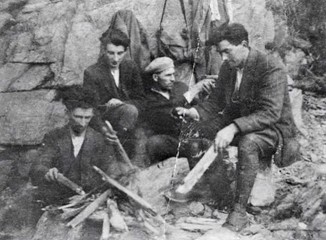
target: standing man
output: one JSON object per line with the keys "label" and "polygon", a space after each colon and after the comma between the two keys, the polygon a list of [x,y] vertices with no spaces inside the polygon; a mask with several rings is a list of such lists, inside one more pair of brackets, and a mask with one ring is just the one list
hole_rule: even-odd
{"label": "standing man", "polygon": [[98,108],[100,115],[95,117],[93,126],[97,129],[105,133],[107,133],[104,120],[108,120],[112,125],[114,129],[118,132],[118,136],[125,136],[130,131],[134,129],[142,105],[141,101],[144,97],[144,92],[143,85],[138,68],[134,62],[125,58],[130,41],[126,34],[118,30],[113,29],[107,36],[101,39],[101,44],[104,50],[104,54],[99,59],[97,63],[87,68],[84,73],[84,87],[93,90],[99,102],[99,106]]}
{"label": "standing man", "polygon": [[221,152],[230,144],[238,146],[238,157],[235,202],[232,210],[229,214],[224,226],[236,231],[243,229],[248,223],[246,208],[259,166],[260,161],[270,161],[279,143],[293,137],[295,132],[287,87],[286,73],[280,63],[264,54],[249,47],[248,33],[242,24],[233,23],[222,28],[212,40],[224,60],[215,88],[206,102],[190,109],[182,108],[177,109],[178,114],[182,114],[191,119],[199,120],[201,126],[199,130],[202,137],[214,140],[215,151]]}
{"label": "standing man", "polygon": [[[152,132],[152,136],[148,140],[146,146],[150,161],[152,163],[164,160],[177,154],[179,142],[179,137],[182,125],[182,119],[174,115],[174,109],[177,107],[190,107],[198,93],[205,91],[210,91],[214,84],[214,79],[206,79],[201,81],[188,89],[188,86],[182,82],[176,81],[174,76],[175,70],[173,60],[168,57],[159,57],[154,60],[146,67],[145,72],[151,75],[152,79],[152,87],[146,97],[146,110],[144,113],[144,120],[147,125],[146,125]],[[181,151],[181,155],[183,155],[183,151]]]}
{"label": "standing man", "polygon": [[64,186],[59,184],[58,179],[58,173],[62,174],[73,182],[80,186],[86,191],[98,186],[102,181],[100,176],[93,169],[94,164],[111,176],[115,178],[127,172],[127,167],[116,160],[115,153],[112,147],[106,144],[102,135],[91,128],[89,124],[94,114],[94,106],[96,103],[93,92],[76,86],[60,92],[58,98],[62,99],[66,106],[69,119],[68,124],[64,127],[53,130],[44,137],[43,145],[40,151],[39,157],[32,166],[30,174],[33,184],[38,186],[38,196],[47,204],[58,204],[76,193]]}

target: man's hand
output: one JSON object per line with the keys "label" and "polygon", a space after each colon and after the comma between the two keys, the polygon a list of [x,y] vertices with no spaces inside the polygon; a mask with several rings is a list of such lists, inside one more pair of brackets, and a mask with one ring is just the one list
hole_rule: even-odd
{"label": "man's hand", "polygon": [[184,95],[188,103],[191,103],[196,96],[201,92],[205,92],[209,93],[211,92],[213,87],[215,87],[215,80],[213,79],[205,79],[200,81],[191,87],[189,89]]}
{"label": "man's hand", "polygon": [[54,182],[58,180],[57,179],[59,171],[57,168],[51,168],[45,175],[45,179],[50,182]]}
{"label": "man's hand", "polygon": [[204,79],[200,81],[193,86],[196,90],[195,91],[199,92],[197,93],[201,92],[206,91],[204,92],[210,93],[215,86],[215,79],[210,79],[206,78],[208,79]]}
{"label": "man's hand", "polygon": [[109,108],[114,108],[119,106],[123,104],[123,102],[121,100],[114,98],[110,99],[105,105]]}
{"label": "man's hand", "polygon": [[218,132],[216,135],[214,143],[214,151],[217,152],[217,151],[221,153],[232,141],[234,138],[234,137],[239,131],[238,127],[233,123],[232,123]]}
{"label": "man's hand", "polygon": [[199,120],[199,115],[196,109],[194,108],[187,109],[187,108],[180,107],[176,107],[174,110],[175,114],[181,117],[185,118],[189,118],[195,120]]}
{"label": "man's hand", "polygon": [[112,129],[110,129],[107,127],[104,126],[100,129],[102,129],[102,133],[104,134],[106,140],[110,142],[114,142],[113,143],[117,142],[118,138],[117,136],[117,132]]}

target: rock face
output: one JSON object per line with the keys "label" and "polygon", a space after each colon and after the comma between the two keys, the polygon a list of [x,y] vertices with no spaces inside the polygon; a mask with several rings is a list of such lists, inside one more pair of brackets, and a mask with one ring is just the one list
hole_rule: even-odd
{"label": "rock face", "polygon": [[65,107],[60,103],[51,103],[54,97],[55,90],[39,90],[39,91],[16,93],[6,93],[0,94],[0,102],[1,106],[0,113],[1,118],[0,119],[0,143],[5,144],[11,144],[24,145],[39,144],[47,132],[53,128],[63,126],[65,122]]}
{"label": "rock face", "polygon": [[[0,139],[0,144],[35,144],[46,131],[52,128],[50,123],[45,128],[45,121],[56,105],[50,101],[35,97],[40,95],[34,91],[59,85],[83,84],[83,71],[97,60],[100,50],[99,36],[109,28],[113,14],[120,10],[131,10],[147,34],[150,55],[157,56],[157,43],[156,34],[159,29],[164,1],[158,0],[86,0],[58,0],[54,1],[40,0],[5,0],[0,3],[1,16],[0,21],[0,101],[14,102],[16,106],[8,111],[1,109],[2,123],[6,123],[8,127],[1,126],[3,133]],[[207,17],[218,16],[218,10],[222,14],[221,6],[225,5],[226,11],[231,21],[243,23],[248,29],[252,44],[258,48],[262,49],[265,42],[274,39],[273,17],[265,7],[265,0],[244,2],[239,0],[219,1],[218,6],[220,10],[211,9],[210,1],[201,1],[195,4],[192,0],[185,0],[185,13],[187,20],[186,25],[181,6],[179,2],[169,1],[167,3],[163,24],[164,29],[176,38],[180,38],[182,29],[188,27],[189,30],[196,31],[197,24],[193,24],[194,19],[200,22],[202,29],[197,31],[204,31]],[[189,59],[177,66],[177,75],[179,80],[189,81],[192,75],[192,63]],[[21,113],[23,108],[26,113],[38,112],[33,122],[23,118],[27,116]],[[227,18],[216,18],[222,23]],[[42,133],[37,134],[33,131],[41,129]],[[26,104],[26,99],[34,103]],[[192,32],[190,36],[196,36]],[[18,116],[22,117],[19,121]]]}
{"label": "rock face", "polygon": [[271,42],[274,38],[274,20],[272,12],[266,10],[266,0],[261,0],[249,1],[234,0],[229,1],[230,10],[231,22],[237,22],[243,24],[249,32],[249,40],[250,44],[256,47],[257,49],[264,50],[264,46],[266,42]]}

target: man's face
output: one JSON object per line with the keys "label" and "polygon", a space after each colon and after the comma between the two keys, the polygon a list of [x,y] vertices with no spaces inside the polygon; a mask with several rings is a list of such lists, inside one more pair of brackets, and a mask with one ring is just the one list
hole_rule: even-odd
{"label": "man's face", "polygon": [[223,61],[228,61],[231,67],[241,67],[244,63],[246,59],[246,53],[247,49],[245,40],[243,43],[242,43],[238,45],[234,45],[232,44],[228,41],[226,40],[222,40],[224,41],[219,42],[218,47],[218,51],[220,52]]}
{"label": "man's face", "polygon": [[106,55],[111,69],[118,69],[120,64],[124,58],[126,54],[126,50],[124,46],[121,45],[117,46],[111,43],[108,43],[106,49]]}
{"label": "man's face", "polygon": [[76,135],[79,135],[85,131],[89,124],[94,114],[93,112],[93,108],[85,108],[87,109],[81,108],[75,108],[75,109],[71,111],[69,117],[71,118],[70,119],[69,123],[72,130]]}
{"label": "man's face", "polygon": [[174,68],[170,68],[160,73],[154,74],[153,79],[154,77],[154,81],[156,81],[160,90],[165,91],[173,90],[172,89],[174,85],[175,79],[174,72],[175,74],[175,70]]}

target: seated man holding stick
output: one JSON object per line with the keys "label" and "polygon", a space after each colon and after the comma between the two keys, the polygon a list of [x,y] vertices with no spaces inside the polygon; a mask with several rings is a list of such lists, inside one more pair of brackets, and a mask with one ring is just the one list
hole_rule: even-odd
{"label": "seated man holding stick", "polygon": [[[287,141],[294,139],[295,131],[287,87],[287,79],[282,64],[260,52],[249,47],[248,33],[242,24],[233,23],[222,28],[213,36],[211,44],[216,45],[224,61],[215,87],[208,100],[190,109],[179,107],[176,112],[181,116],[199,121],[198,128],[201,137],[213,140],[216,153],[222,154],[224,149],[230,144],[238,147],[238,155],[236,189],[235,198],[232,210],[229,214],[224,226],[236,231],[243,229],[248,223],[246,212],[247,203],[259,168],[260,161],[271,161],[272,156],[281,145],[286,146]],[[283,158],[291,158],[298,150],[293,143],[292,149],[282,149]],[[198,146],[197,142],[194,146]]]}
{"label": "seated man holding stick", "polygon": [[97,166],[112,177],[116,178],[127,172],[128,167],[122,163],[117,161],[114,150],[110,145],[106,144],[102,135],[91,128],[89,124],[94,114],[94,109],[97,105],[92,91],[84,89],[78,86],[73,86],[59,92],[58,98],[63,100],[68,112],[69,120],[68,124],[62,128],[56,129],[49,133],[44,138],[43,145],[40,152],[39,157],[32,166],[30,174],[31,178],[33,184],[38,186],[38,194],[45,204],[59,204],[69,197],[78,193],[83,193],[82,190],[88,191],[98,186],[102,181],[99,175],[93,169],[93,165]]}

